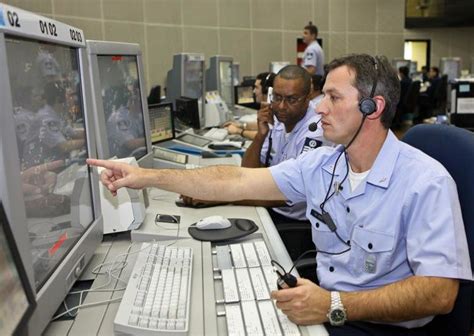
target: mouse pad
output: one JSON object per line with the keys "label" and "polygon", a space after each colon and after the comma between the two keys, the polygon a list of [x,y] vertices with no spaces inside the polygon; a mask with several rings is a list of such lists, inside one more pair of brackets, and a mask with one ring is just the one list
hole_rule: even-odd
{"label": "mouse pad", "polygon": [[235,239],[239,238],[244,237],[258,230],[257,226],[252,220],[237,218],[228,218],[232,225],[229,228],[221,229],[200,230],[196,228],[196,223],[192,224],[188,229],[189,234],[195,239],[202,241],[218,242]]}

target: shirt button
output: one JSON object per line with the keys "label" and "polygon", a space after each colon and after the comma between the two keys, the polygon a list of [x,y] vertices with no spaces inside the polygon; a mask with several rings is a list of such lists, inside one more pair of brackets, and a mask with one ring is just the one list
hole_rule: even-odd
{"label": "shirt button", "polygon": [[330,266],[329,269],[330,272],[334,272],[334,267],[332,266]]}
{"label": "shirt button", "polygon": [[368,246],[369,249],[372,249],[373,247],[372,243],[369,243]]}
{"label": "shirt button", "polygon": [[346,208],[347,213],[350,213],[350,209],[348,205]]}
{"label": "shirt button", "polygon": [[318,229],[319,227],[319,223],[317,221],[315,225]]}

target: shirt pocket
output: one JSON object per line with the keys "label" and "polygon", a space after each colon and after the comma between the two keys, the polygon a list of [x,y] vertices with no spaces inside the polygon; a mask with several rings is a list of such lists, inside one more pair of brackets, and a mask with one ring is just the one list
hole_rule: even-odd
{"label": "shirt pocket", "polygon": [[358,276],[362,274],[372,275],[385,273],[389,272],[394,248],[395,238],[393,234],[375,231],[356,226],[354,229],[351,241],[351,247],[349,265],[353,275]]}
{"label": "shirt pocket", "polygon": [[336,233],[329,230],[326,224],[319,221],[315,222],[317,223],[312,223],[312,239],[315,245],[317,250],[323,254],[341,254],[349,248],[349,246],[345,244],[337,238]]}

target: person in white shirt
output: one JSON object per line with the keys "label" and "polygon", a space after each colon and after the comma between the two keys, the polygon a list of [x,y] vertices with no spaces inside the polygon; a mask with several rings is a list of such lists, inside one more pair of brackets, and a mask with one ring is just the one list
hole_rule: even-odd
{"label": "person in white shirt", "polygon": [[303,40],[307,45],[307,46],[304,52],[302,66],[307,69],[308,72],[313,75],[313,74],[324,75],[324,53],[321,47],[317,41],[318,32],[318,28],[310,21],[308,25],[304,27],[303,36]]}

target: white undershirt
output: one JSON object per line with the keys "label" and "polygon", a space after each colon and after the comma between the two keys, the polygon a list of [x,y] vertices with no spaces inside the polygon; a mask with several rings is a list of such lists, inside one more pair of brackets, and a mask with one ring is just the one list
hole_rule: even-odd
{"label": "white undershirt", "polygon": [[351,188],[351,192],[353,192],[360,184],[360,183],[364,181],[368,175],[370,171],[370,170],[360,173],[355,173],[352,169],[350,165],[349,166],[349,176],[348,176]]}

